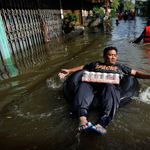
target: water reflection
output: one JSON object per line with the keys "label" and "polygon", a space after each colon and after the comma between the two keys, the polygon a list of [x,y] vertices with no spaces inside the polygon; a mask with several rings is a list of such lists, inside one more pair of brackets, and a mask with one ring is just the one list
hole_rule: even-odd
{"label": "water reflection", "polygon": [[[1,81],[7,79],[14,77],[18,75],[29,73],[29,72],[33,72],[37,67],[45,62],[50,61],[48,60],[53,60],[60,57],[65,56],[68,54],[67,49],[68,48],[64,46],[66,45],[59,44],[56,42],[52,42],[44,45],[44,44],[37,47],[32,48],[32,51],[26,51],[26,55],[21,54],[22,56],[23,57],[19,57],[20,54],[18,54],[18,61],[15,60],[15,57],[13,57],[9,59],[5,60],[1,60],[0,63],[0,71],[1,69],[0,79]],[[15,55],[17,55],[16,53]]]}
{"label": "water reflection", "polygon": [[[144,50],[146,55],[145,58],[146,58],[150,59],[150,45],[148,44],[146,45]],[[146,64],[150,65],[150,61],[149,59],[146,63],[145,61]],[[150,70],[146,70],[149,71],[150,71]]]}
{"label": "water reflection", "polygon": [[143,30],[145,26],[146,24],[147,26],[147,19],[145,18],[136,17],[134,20],[121,20],[120,19],[119,24],[117,27],[115,23],[112,24],[112,29],[113,27],[112,34],[112,40],[116,40],[115,39],[119,40],[119,39],[121,40],[132,39],[132,40],[137,38],[141,33]]}

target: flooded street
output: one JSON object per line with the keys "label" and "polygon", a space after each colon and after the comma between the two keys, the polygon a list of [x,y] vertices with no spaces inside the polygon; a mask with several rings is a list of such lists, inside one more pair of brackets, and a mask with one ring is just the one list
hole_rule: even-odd
{"label": "flooded street", "polygon": [[[33,48],[33,56],[29,53],[27,58],[19,61],[13,60],[9,64],[1,63],[0,88],[0,149],[3,150],[56,150],[109,150],[148,150],[150,146],[150,81],[148,80],[139,79],[140,86],[141,88],[139,97],[134,97],[132,102],[117,111],[115,117],[108,127],[107,132],[104,136],[91,132],[87,132],[79,136],[77,130],[78,124],[78,120],[72,121],[69,115],[70,105],[68,104],[63,96],[62,89],[63,80],[58,78],[58,73],[63,69],[71,68],[98,60],[103,61],[103,49],[107,46],[115,46],[118,50],[118,62],[128,66],[136,70],[143,71],[150,74],[150,45],[144,44],[142,40],[139,44],[129,43],[140,35],[147,23],[147,18],[136,17],[134,20],[121,20],[118,25],[115,24],[117,18],[113,18],[108,21],[110,25],[107,29],[105,25],[103,27],[92,29],[85,28],[84,34],[70,38],[64,36],[60,38],[60,44],[57,43],[57,40],[48,44]],[[95,124],[98,116],[98,112],[90,112],[88,120]]]}

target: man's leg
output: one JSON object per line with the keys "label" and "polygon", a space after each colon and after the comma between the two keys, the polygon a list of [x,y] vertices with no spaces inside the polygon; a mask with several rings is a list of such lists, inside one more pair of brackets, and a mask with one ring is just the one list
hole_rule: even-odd
{"label": "man's leg", "polygon": [[72,113],[77,112],[77,116],[79,119],[79,126],[82,126],[77,129],[80,131],[81,131],[86,128],[86,127],[91,125],[91,122],[87,123],[88,113],[88,109],[89,109],[92,102],[93,101],[94,93],[93,87],[88,83],[84,82],[81,82],[76,92],[76,93],[73,105],[71,111]]}
{"label": "man's leg", "polygon": [[99,117],[97,123],[97,129],[103,133],[106,132],[102,127],[106,128],[113,118],[114,117],[117,110],[119,106],[120,102],[120,93],[119,88],[112,84],[106,84],[106,86],[104,87],[100,96],[99,103],[99,112],[100,110]]}

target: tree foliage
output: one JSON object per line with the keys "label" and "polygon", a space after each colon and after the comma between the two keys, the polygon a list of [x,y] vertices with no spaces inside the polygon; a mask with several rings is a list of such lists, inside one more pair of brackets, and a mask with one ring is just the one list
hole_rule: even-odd
{"label": "tree foliage", "polygon": [[95,18],[97,15],[101,18],[102,18],[104,14],[104,10],[100,7],[99,9],[98,6],[94,6],[93,8],[93,12],[94,12],[93,16],[96,15]]}
{"label": "tree foliage", "polygon": [[72,26],[72,27],[76,25],[76,23],[78,20],[78,16],[76,14],[72,14],[70,11],[66,14],[64,14],[64,22],[67,26],[67,24]]}
{"label": "tree foliage", "polygon": [[148,4],[150,3],[146,2],[142,3],[144,2],[140,2],[138,6],[140,6],[141,7],[140,12],[140,16],[144,17],[149,16],[148,8]]}
{"label": "tree foliage", "polygon": [[[130,1],[126,1],[125,4],[125,9],[128,13],[130,10]],[[135,4],[132,4],[132,1],[131,3],[131,9],[134,9]]]}
{"label": "tree foliage", "polygon": [[120,3],[119,4],[119,0],[113,0],[113,3],[111,3],[111,7],[115,12],[117,10]]}

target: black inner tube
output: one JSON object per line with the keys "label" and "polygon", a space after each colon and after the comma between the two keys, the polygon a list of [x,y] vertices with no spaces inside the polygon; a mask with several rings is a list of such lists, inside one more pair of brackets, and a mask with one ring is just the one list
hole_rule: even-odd
{"label": "black inner tube", "polygon": [[[138,81],[136,77],[126,75],[121,79],[120,84],[120,92],[121,96],[120,107],[121,107],[130,102],[131,101],[133,96],[138,96],[139,94],[139,92],[140,86]],[[85,69],[81,70],[80,70],[73,73],[64,81],[63,86],[63,93],[67,102],[70,104],[73,102],[74,98],[75,91],[76,91],[81,81],[82,76],[84,71],[88,71]],[[97,99],[95,95],[93,102],[95,108],[98,102],[98,97]]]}

